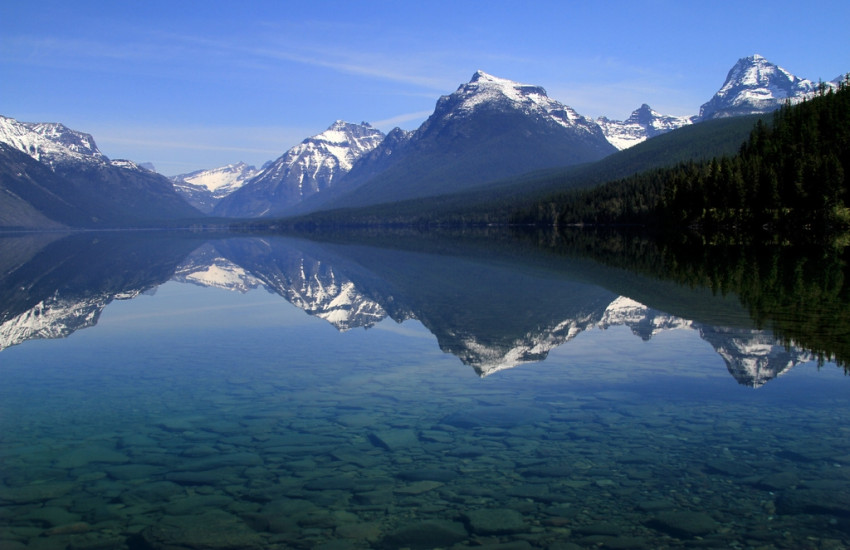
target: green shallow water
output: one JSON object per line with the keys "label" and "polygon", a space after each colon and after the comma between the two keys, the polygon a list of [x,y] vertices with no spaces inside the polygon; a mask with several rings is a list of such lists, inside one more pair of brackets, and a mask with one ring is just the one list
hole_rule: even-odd
{"label": "green shallow water", "polygon": [[544,548],[785,548],[840,549],[850,545],[850,444],[848,379],[836,365],[805,362],[756,389],[736,383],[723,359],[695,328],[661,331],[644,340],[623,325],[587,329],[549,353],[545,360],[495,372],[483,378],[441,347],[422,322],[384,319],[367,330],[357,328],[344,332],[259,288],[243,294],[171,281],[156,288],[156,293],[110,303],[94,326],[59,340],[31,340],[0,352],[0,548],[147,549],[210,548]]}

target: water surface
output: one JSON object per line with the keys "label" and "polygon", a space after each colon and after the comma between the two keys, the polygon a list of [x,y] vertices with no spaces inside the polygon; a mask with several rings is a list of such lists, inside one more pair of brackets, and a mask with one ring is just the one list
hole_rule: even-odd
{"label": "water surface", "polygon": [[658,279],[583,257],[559,256],[493,239],[405,239],[323,242],[267,236],[219,239],[90,234],[4,239],[0,375],[0,548],[600,548],[843,548],[850,545],[850,402],[843,368],[765,329],[738,296]]}

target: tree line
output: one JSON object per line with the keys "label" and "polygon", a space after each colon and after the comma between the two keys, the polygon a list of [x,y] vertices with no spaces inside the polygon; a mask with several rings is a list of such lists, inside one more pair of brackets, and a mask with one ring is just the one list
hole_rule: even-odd
{"label": "tree line", "polygon": [[804,228],[823,231],[850,228],[850,191],[846,182],[850,165],[850,78],[849,74],[835,91],[821,84],[815,97],[795,105],[788,103],[774,113],[771,124],[759,120],[736,155],[718,157],[708,161],[686,161],[671,167],[652,170],[617,180],[589,190],[568,191],[543,199],[515,214],[512,219],[513,223],[555,226],[572,224],[649,226],[669,229],[689,227],[707,231],[717,230],[765,228],[783,232]]}

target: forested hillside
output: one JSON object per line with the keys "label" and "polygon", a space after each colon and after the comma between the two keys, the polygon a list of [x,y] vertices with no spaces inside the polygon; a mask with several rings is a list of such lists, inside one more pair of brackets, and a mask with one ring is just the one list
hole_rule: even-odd
{"label": "forested hillside", "polygon": [[644,225],[671,228],[688,226],[708,230],[731,228],[742,230],[759,227],[781,230],[804,228],[823,230],[847,227],[850,223],[850,197],[846,176],[850,168],[850,76],[834,92],[821,87],[821,92],[814,98],[794,106],[786,105],[775,113],[771,125],[759,120],[738,154],[700,162],[694,161],[683,162],[673,167],[649,171],[609,183],[591,190],[565,192],[540,201],[515,215],[513,222],[546,225],[587,224]]}

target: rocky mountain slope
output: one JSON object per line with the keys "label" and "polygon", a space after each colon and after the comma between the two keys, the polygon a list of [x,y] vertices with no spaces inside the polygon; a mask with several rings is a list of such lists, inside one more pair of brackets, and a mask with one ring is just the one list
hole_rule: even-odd
{"label": "rocky mountain slope", "polygon": [[117,226],[183,218],[199,217],[200,213],[183,200],[176,192],[168,179],[127,160],[111,160],[101,153],[90,135],[70,129],[59,123],[28,123],[0,116],[0,187],[13,207],[0,207],[0,226],[29,227],[41,228],[62,225],[78,227]]}
{"label": "rocky mountain slope", "polygon": [[655,111],[647,104],[643,105],[632,113],[629,118],[624,121],[610,120],[604,116],[595,120],[601,128],[607,140],[619,150],[625,149],[656,136],[693,123],[693,117],[678,117],[661,114]]}
{"label": "rocky mountain slope", "polygon": [[238,217],[254,217],[267,216],[283,212],[297,205],[307,198],[332,188],[342,176],[350,170],[358,158],[376,148],[384,138],[384,134],[366,123],[358,124],[336,121],[324,132],[306,139],[266,166],[261,172],[225,198],[221,200],[214,210],[215,215]]}
{"label": "rocky mountain slope", "polygon": [[[779,108],[787,101],[796,102],[812,96],[817,90],[818,85],[810,80],[800,78],[757,54],[739,59],[729,72],[724,83],[715,95],[699,109],[698,120],[703,120],[768,112]],[[837,87],[837,82],[828,82],[823,84],[828,87]]]}
{"label": "rocky mountain slope", "polygon": [[260,173],[255,167],[240,162],[221,167],[178,175],[171,178],[175,189],[187,202],[202,212],[210,214],[221,199],[231,194]]}
{"label": "rocky mountain slope", "polygon": [[478,71],[452,94],[440,98],[432,115],[414,132],[387,145],[393,152],[389,154],[380,145],[369,159],[382,158],[386,161],[377,174],[374,164],[357,163],[339,187],[348,193],[329,202],[326,206],[358,206],[454,192],[490,181],[544,168],[582,163],[599,159],[617,150],[606,140],[598,124],[567,106],[549,98],[542,87],[515,82]]}

